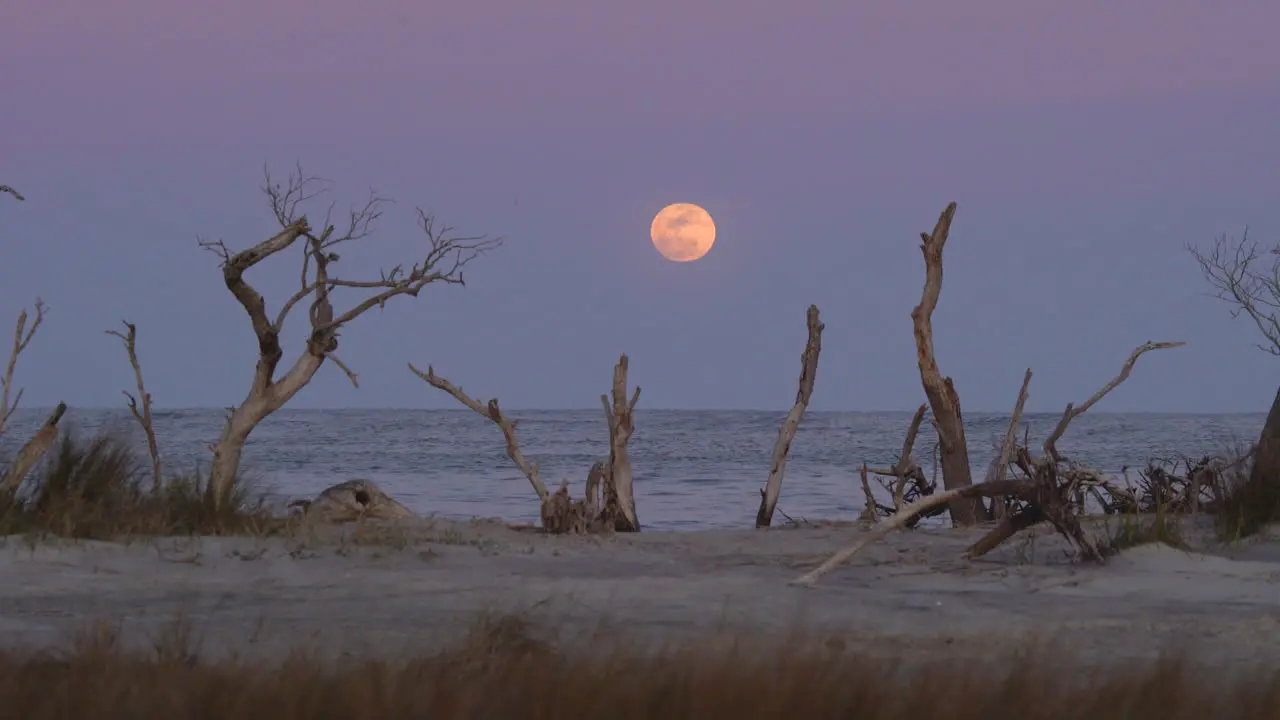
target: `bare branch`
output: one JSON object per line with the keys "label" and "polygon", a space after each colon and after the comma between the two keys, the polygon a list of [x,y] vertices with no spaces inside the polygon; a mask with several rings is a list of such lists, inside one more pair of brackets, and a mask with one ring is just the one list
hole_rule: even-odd
{"label": "bare branch", "polygon": [[908,481],[912,479],[923,480],[923,471],[915,461],[913,455],[913,449],[918,433],[928,409],[928,405],[922,404],[915,413],[907,431],[899,458],[891,468],[873,468],[869,471],[877,475],[888,476],[895,478],[892,490],[895,510],[900,510],[903,506],[904,495]]}
{"label": "bare branch", "polygon": [[352,384],[354,388],[359,388],[358,378],[358,374],[352,370],[336,355],[330,352],[327,356],[329,360],[339,367],[346,375]]}
{"label": "bare branch", "polygon": [[503,237],[491,238],[484,236],[459,237],[452,234],[454,230],[447,226],[437,228],[432,216],[419,209],[419,224],[428,241],[428,248],[424,257],[405,274],[399,266],[384,274],[382,280],[361,282],[334,279],[329,281],[330,287],[383,288],[382,292],[372,296],[325,324],[314,328],[317,333],[335,329],[353,320],[374,307],[383,307],[388,300],[399,295],[417,296],[423,287],[434,282],[465,285],[463,269],[472,261],[503,243]]}
{"label": "bare branch", "polygon": [[121,339],[125,346],[129,361],[134,371],[138,395],[141,399],[141,410],[137,398],[126,391],[122,391],[128,400],[131,413],[142,428],[145,434],[153,467],[153,491],[158,492],[163,484],[162,465],[153,421],[151,396],[146,390],[142,371],[136,350],[136,326],[126,321],[122,321],[126,329],[125,333],[114,330],[106,330],[106,334],[112,335]]}
{"label": "bare branch", "polygon": [[467,395],[460,387],[455,386],[446,379],[435,375],[432,365],[425,374],[410,363],[409,368],[413,373],[430,385],[445,392],[467,407],[497,424],[503,434],[507,444],[507,454],[516,466],[524,473],[536,492],[540,501],[546,502],[550,495],[540,476],[538,464],[527,461],[519,447],[516,435],[516,423],[510,420],[501,412],[497,398],[490,399],[487,404],[483,404]]}
{"label": "bare branch", "polygon": [[11,415],[16,411],[22,396],[22,390],[11,396],[14,376],[19,357],[27,348],[43,321],[46,307],[42,300],[37,297],[34,307],[36,316],[30,327],[26,327],[28,316],[26,309],[21,312],[17,321],[9,361],[0,388],[0,434]]}
{"label": "bare branch", "polygon": [[0,193],[6,193],[10,195],[18,201],[24,201],[25,197],[12,187],[5,185],[0,185]]}
{"label": "bare branch", "polygon": [[865,503],[865,507],[862,515],[862,519],[873,523],[878,520],[878,507],[868,483],[868,474],[869,470],[867,464],[864,462],[861,468],[860,475],[861,488],[864,495]]}
{"label": "bare branch", "polygon": [[1004,480],[1010,462],[1013,456],[1017,442],[1017,431],[1020,424],[1025,404],[1028,397],[1029,384],[1033,373],[1029,367],[1025,373],[1023,382],[1017,398],[1009,426],[1001,447],[1001,451],[996,464],[993,468],[993,477],[985,478],[987,482],[998,482]]}
{"label": "bare branch", "polygon": [[[1233,305],[1232,315],[1237,318],[1243,311],[1253,322],[1266,342],[1258,348],[1273,355],[1280,355],[1280,249],[1280,245],[1266,250],[1260,249],[1258,242],[1249,240],[1247,228],[1239,241],[1229,240],[1225,234],[1218,237],[1209,251],[1205,253],[1194,247],[1187,248],[1199,265],[1203,276],[1215,290],[1215,297]],[[1264,252],[1271,255],[1270,267],[1262,266],[1260,255]]]}
{"label": "bare branch", "polygon": [[1056,448],[1056,442],[1062,438],[1070,422],[1084,413],[1129,377],[1139,357],[1148,351],[1181,347],[1185,342],[1177,342],[1148,342],[1134,349],[1117,376],[1098,391],[1084,403],[1078,407],[1068,404],[1060,421],[1045,442],[1043,447],[1046,458],[1055,463],[1062,462]]}
{"label": "bare branch", "polygon": [[271,211],[282,228],[287,228],[304,219],[299,213],[300,207],[305,203],[328,192],[331,182],[323,178],[304,175],[300,163],[295,165],[295,170],[288,176],[285,186],[273,181],[269,169],[264,167],[264,182],[263,191],[267,195]]}

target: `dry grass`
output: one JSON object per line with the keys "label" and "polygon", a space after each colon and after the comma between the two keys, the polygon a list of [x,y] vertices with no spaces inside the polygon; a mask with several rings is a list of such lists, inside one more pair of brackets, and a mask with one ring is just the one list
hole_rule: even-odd
{"label": "dry grass", "polygon": [[1041,647],[982,663],[895,663],[828,645],[791,643],[772,652],[749,653],[739,648],[701,644],[648,655],[624,650],[565,653],[534,637],[521,617],[482,618],[461,648],[404,662],[358,661],[334,665],[300,653],[273,667],[232,662],[204,663],[188,644],[193,634],[180,629],[161,638],[150,653],[125,653],[109,628],[87,633],[67,654],[0,654],[0,704],[7,716],[35,720],[46,718],[240,718],[372,720],[376,718],[629,719],[674,718],[926,718],[1034,720],[1056,718],[1189,720],[1280,717],[1280,668],[1254,667],[1247,676],[1233,675],[1170,658],[1105,671],[1070,661],[1070,655]]}
{"label": "dry grass", "polygon": [[105,539],[149,535],[175,535],[268,534],[282,528],[287,521],[272,516],[249,482],[238,483],[232,503],[218,511],[206,499],[205,486],[199,473],[172,477],[155,493],[151,488],[150,466],[124,433],[110,428],[86,439],[73,430],[64,430],[57,443],[27,479],[16,497],[0,499],[0,535],[42,533],[72,538]]}
{"label": "dry grass", "polygon": [[1121,520],[1118,526],[1111,531],[1101,547],[1105,554],[1114,554],[1138,546],[1157,543],[1184,550],[1190,550],[1190,545],[1183,536],[1179,514],[1168,512],[1163,505],[1158,507],[1153,515],[1147,515],[1136,513],[1127,513],[1121,516]]}
{"label": "dry grass", "polygon": [[1239,448],[1230,456],[1234,458],[1221,473],[1222,499],[1217,518],[1220,535],[1227,539],[1239,539],[1256,534],[1269,524],[1280,521],[1280,479],[1260,472],[1254,472],[1254,461],[1256,451],[1255,447]]}

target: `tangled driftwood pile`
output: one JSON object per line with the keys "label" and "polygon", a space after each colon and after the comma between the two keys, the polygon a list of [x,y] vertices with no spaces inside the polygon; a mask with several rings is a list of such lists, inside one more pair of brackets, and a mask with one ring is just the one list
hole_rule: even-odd
{"label": "tangled driftwood pile", "polygon": [[[1047,520],[1087,559],[1103,563],[1105,555],[1082,529],[1079,520],[1089,496],[1108,498],[1104,507],[1142,506],[1142,494],[1105,479],[1102,473],[1080,465],[1061,455],[1056,446],[1073,420],[1083,414],[1128,378],[1139,357],[1150,351],[1182,346],[1183,342],[1148,342],[1134,349],[1118,375],[1081,405],[1068,404],[1058,424],[1042,445],[1043,455],[1033,453],[1026,438],[1018,444],[1018,433],[1032,375],[1030,368],[1026,371],[1000,452],[983,482],[971,485],[970,466],[959,397],[952,379],[941,374],[934,351],[932,320],[942,290],[942,255],[957,207],[953,202],[942,212],[932,233],[921,233],[921,248],[927,271],[920,304],[911,312],[921,379],[929,404],[916,412],[899,458],[891,469],[862,468],[862,488],[868,504],[862,516],[877,523],[869,533],[794,582],[809,586],[874,541],[898,528],[918,523],[922,518],[948,510],[955,523],[969,526],[985,519],[997,524],[965,552],[972,559],[987,553],[1020,531]],[[945,490],[939,493],[910,455],[926,411],[931,408],[939,442],[937,447]],[[1148,495],[1157,502],[1170,496],[1189,506],[1199,505],[1205,472],[1190,473],[1191,483],[1174,483],[1172,477],[1151,471],[1142,476],[1150,488]],[[892,509],[876,502],[866,477],[871,473],[890,479],[883,483],[893,499]],[[1191,488],[1178,494],[1173,488]]]}

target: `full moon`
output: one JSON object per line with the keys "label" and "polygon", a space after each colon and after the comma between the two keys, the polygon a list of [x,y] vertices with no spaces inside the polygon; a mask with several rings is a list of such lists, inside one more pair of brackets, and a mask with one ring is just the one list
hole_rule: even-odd
{"label": "full moon", "polygon": [[670,261],[687,262],[698,260],[707,254],[716,241],[716,227],[711,215],[699,205],[688,203],[674,203],[662,209],[655,217],[651,226],[651,239],[658,252]]}

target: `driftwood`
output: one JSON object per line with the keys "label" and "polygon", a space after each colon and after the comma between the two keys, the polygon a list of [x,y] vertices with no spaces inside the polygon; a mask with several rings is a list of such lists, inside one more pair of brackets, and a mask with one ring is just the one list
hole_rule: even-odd
{"label": "driftwood", "polygon": [[[943,252],[957,206],[953,201],[942,212],[932,233],[921,233],[921,248],[926,266],[926,278],[920,303],[911,311],[921,380],[932,411],[940,443],[941,462],[944,487],[950,491],[970,486],[972,481],[960,401],[952,379],[943,376],[937,364],[933,341],[932,318],[940,297],[943,279]],[[973,496],[953,495],[949,505],[953,522],[958,525],[971,525],[980,521],[984,514],[981,502]]]}
{"label": "driftwood", "polygon": [[878,513],[879,506],[875,499],[868,482],[868,476],[869,470],[868,465],[864,462],[860,471],[860,482],[865,501],[864,511],[859,519],[871,523],[877,522],[879,518]]}
{"label": "driftwood", "polygon": [[59,432],[58,426],[67,408],[66,403],[59,403],[40,430],[23,446],[0,480],[0,497],[11,497],[17,492],[23,481],[56,440]]}
{"label": "driftwood", "polygon": [[1043,447],[1045,456],[1054,462],[1062,461],[1055,444],[1061,439],[1070,423],[1089,409],[1126,380],[1130,375],[1138,359],[1148,351],[1174,348],[1184,346],[1185,342],[1178,342],[1148,342],[1134,349],[1124,364],[1119,374],[1078,407],[1069,403],[1056,427],[1045,441]]}
{"label": "driftwood", "polygon": [[[1045,443],[1046,455],[1036,459],[1026,446],[1013,449],[1013,465],[1023,473],[1021,478],[1005,480],[1003,476],[1028,394],[1031,371],[1027,369],[992,479],[977,485],[949,490],[916,501],[878,525],[853,545],[836,553],[817,568],[794,581],[798,584],[811,585],[824,575],[844,563],[868,544],[905,525],[913,516],[958,500],[1006,499],[1015,509],[966,551],[965,557],[973,559],[986,554],[1020,531],[1046,520],[1075,547],[1082,558],[1100,563],[1105,561],[1104,553],[1081,528],[1078,518],[1084,510],[1083,497],[1088,487],[1107,486],[1098,473],[1077,466],[1058,454],[1055,444],[1064,434],[1072,420],[1085,412],[1129,377],[1137,358],[1147,351],[1182,346],[1182,342],[1148,343],[1133,350],[1118,376],[1078,408],[1068,405],[1062,419]],[[1202,474],[1194,483],[1203,482]]]}
{"label": "driftwood", "polygon": [[761,501],[756,520],[756,528],[770,526],[780,494],[789,452],[813,392],[821,349],[821,335],[824,327],[819,318],[819,310],[816,305],[810,305],[806,315],[808,334],[805,350],[802,355],[802,365],[798,389],[793,407],[782,424],[773,452],[770,472],[765,488],[761,490]]}
{"label": "driftwood", "polygon": [[[233,491],[245,442],[260,422],[282,407],[308,384],[327,360],[340,369],[358,387],[358,376],[337,357],[340,330],[373,308],[381,308],[394,297],[415,297],[430,283],[463,285],[463,267],[500,243],[501,239],[455,237],[451,228],[438,226],[432,216],[418,209],[419,224],[426,241],[417,261],[408,270],[399,265],[374,279],[354,280],[333,275],[340,247],[348,247],[370,236],[388,201],[372,193],[363,206],[351,211],[340,229],[326,219],[319,228],[313,228],[301,208],[326,190],[320,178],[304,177],[300,169],[283,186],[268,179],[264,190],[281,231],[249,249],[233,253],[222,241],[200,240],[200,245],[219,256],[225,286],[246,312],[257,340],[258,355],[254,377],[244,401],[232,410],[214,449],[208,491],[215,506],[225,503]],[[300,286],[283,304],[274,319],[269,316],[264,298],[244,277],[251,268],[298,244],[302,247]],[[305,345],[290,369],[278,376],[276,372],[284,354],[279,337],[291,310],[305,303],[309,326]],[[337,288],[367,293],[346,311],[335,309],[330,296]]]}
{"label": "driftwood", "polygon": [[636,510],[633,485],[633,475],[628,453],[628,443],[634,431],[634,421],[633,412],[641,392],[637,385],[629,401],[627,395],[628,356],[623,354],[615,367],[612,385],[612,405],[609,395],[602,395],[601,399],[609,430],[610,444],[609,463],[603,480],[604,492],[604,506],[602,512],[607,516],[614,519],[614,530],[621,532],[637,532],[641,529]]}
{"label": "driftwood", "polygon": [[588,473],[585,499],[575,501],[570,497],[567,479],[556,492],[550,492],[542,480],[538,464],[529,462],[520,448],[517,437],[517,421],[510,420],[501,410],[498,399],[494,398],[485,403],[476,400],[446,379],[435,374],[433,366],[424,373],[409,363],[409,369],[426,383],[448,394],[470,409],[494,422],[500,429],[506,442],[507,455],[530,482],[539,500],[539,515],[542,526],[547,532],[555,534],[580,534],[609,531],[616,524],[612,509],[608,512],[600,506],[599,493],[607,472],[603,463],[597,462]]}
{"label": "driftwood", "polygon": [[998,484],[980,484],[954,490],[950,490],[920,499],[908,505],[899,512],[874,526],[852,545],[837,552],[813,570],[793,580],[792,584],[812,586],[823,576],[845,563],[854,555],[865,547],[896,529],[903,527],[910,518],[935,507],[943,506],[958,498],[973,498],[990,497],[1017,490],[1022,483],[1014,480],[1008,480]]}
{"label": "driftwood", "polygon": [[375,520],[397,520],[417,517],[413,512],[390,496],[372,481],[364,479],[355,479],[334,485],[324,490],[313,501],[300,500],[290,503],[289,508],[300,508],[307,519],[333,523],[345,523],[364,519]]}
{"label": "driftwood", "polygon": [[567,479],[561,486],[541,507],[540,518],[544,529],[551,534],[584,534],[612,532],[618,523],[617,518],[609,515],[600,504],[600,492],[607,470],[604,462],[597,461],[590,469],[587,480],[585,498],[577,501],[572,500],[569,493]]}
{"label": "driftwood", "polygon": [[529,481],[534,489],[540,502],[547,502],[550,494],[540,475],[539,466],[526,460],[519,446],[516,434],[517,422],[509,420],[502,412],[497,398],[492,398],[486,403],[482,403],[468,396],[461,387],[456,386],[446,379],[436,375],[431,365],[425,374],[411,363],[407,366],[417,376],[430,385],[445,392],[473,411],[493,421],[500,429],[506,441],[508,456]]}
{"label": "driftwood", "polygon": [[[921,405],[916,411],[908,428],[899,458],[891,468],[868,468],[871,473],[888,478],[879,480],[880,484],[893,499],[893,507],[888,507],[875,502],[875,509],[886,517],[891,516],[907,505],[922,497],[932,495],[936,489],[936,483],[928,478],[913,456],[913,449],[920,429],[928,409],[928,405]],[[924,516],[915,516],[907,522],[907,527],[914,527]],[[934,510],[930,510],[930,515],[945,512],[945,507]]]}
{"label": "driftwood", "polygon": [[122,391],[128,401],[132,415],[145,433],[153,471],[153,490],[158,492],[163,483],[162,465],[153,420],[151,395],[146,390],[143,375],[136,351],[136,326],[126,321],[122,321],[126,328],[126,332],[111,330],[104,331],[121,339],[125,346],[129,361],[134,372],[138,396],[133,395],[126,391]]}
{"label": "driftwood", "polygon": [[[1029,385],[1032,377],[1032,372],[1029,367],[1024,374],[1024,379],[1015,406],[1011,421],[1001,446],[1000,452],[991,468],[990,476],[984,479],[984,482],[998,482],[1004,480],[1008,469],[1008,465],[1016,450],[1018,428],[1021,423],[1022,414],[1028,394]],[[1002,521],[1008,516],[1009,504],[993,497],[990,515],[993,519]]]}

